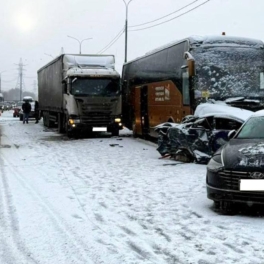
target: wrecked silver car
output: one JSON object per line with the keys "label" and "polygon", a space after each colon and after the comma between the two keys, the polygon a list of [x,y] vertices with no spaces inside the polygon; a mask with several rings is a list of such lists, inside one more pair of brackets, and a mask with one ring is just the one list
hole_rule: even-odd
{"label": "wrecked silver car", "polygon": [[245,121],[253,112],[225,105],[226,104],[216,104],[206,103],[198,106],[193,116],[186,116],[180,124],[172,123],[164,123],[155,127],[155,130],[158,134],[158,147],[157,149],[163,158],[167,157],[184,162],[194,162],[203,164],[207,164],[213,154],[217,150],[228,141],[228,133],[232,130],[238,130]]}

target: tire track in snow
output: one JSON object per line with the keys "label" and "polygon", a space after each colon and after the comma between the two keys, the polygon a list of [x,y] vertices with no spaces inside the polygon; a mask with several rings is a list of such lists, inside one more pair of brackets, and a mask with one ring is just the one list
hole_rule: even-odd
{"label": "tire track in snow", "polygon": [[1,226],[0,224],[1,243],[0,245],[2,248],[3,253],[1,254],[0,259],[2,258],[2,263],[16,263],[18,258],[20,263],[37,263],[32,254],[26,247],[21,240],[19,233],[19,226],[17,220],[16,209],[14,206],[12,199],[12,194],[11,194],[6,174],[2,157],[0,155],[0,178],[1,176],[0,191],[1,198],[0,207],[0,220]]}
{"label": "tire track in snow", "polygon": [[95,264],[99,263],[102,264],[104,263],[100,257],[100,253],[96,250],[90,245],[85,244],[78,236],[71,231],[71,227],[68,226],[64,219],[63,219],[56,213],[51,204],[42,197],[32,188],[30,184],[23,179],[20,175],[23,175],[23,172],[19,172],[19,168],[17,168],[15,164],[13,164],[8,160],[4,157],[4,162],[9,165],[10,169],[15,177],[23,188],[27,190],[27,194],[31,195],[33,200],[38,201],[39,205],[44,210],[51,221],[55,230],[57,230],[61,237],[63,238],[62,241],[66,241],[69,248],[74,249],[71,255],[75,256],[81,261],[76,263],[83,263],[87,264],[91,263]]}
{"label": "tire track in snow", "polygon": [[[6,160],[7,163],[8,161],[11,165],[13,162],[13,168],[16,168],[17,175],[15,176],[20,180],[24,181],[19,183],[22,185],[24,184],[23,188],[27,189],[28,186],[25,186],[29,185],[31,190],[36,191],[32,187],[28,182],[25,184],[25,181],[18,175],[23,175],[23,172],[21,168],[25,169],[28,167],[34,168],[32,167],[35,167],[29,164],[20,166],[12,160]],[[60,222],[64,224],[62,225],[66,225],[65,228],[70,228],[62,217],[56,212],[51,208],[53,208],[51,204],[50,205],[43,195],[43,197],[37,197],[42,199],[42,203],[44,201],[46,209],[45,210],[50,212],[51,209],[53,211],[51,215],[51,217],[53,213],[53,217],[55,215],[58,221],[56,222]],[[94,263],[103,263],[100,257],[100,256],[105,250],[103,248],[99,249],[100,253],[99,251],[93,248],[89,248],[92,253],[91,255],[93,256]],[[41,148],[43,151],[43,142],[39,141],[35,141],[37,142],[34,142],[34,152],[38,152],[38,148]],[[54,152],[61,150],[61,146],[60,145],[58,149],[56,144],[54,148],[53,152],[49,154],[54,154]],[[108,249],[113,252],[117,251],[116,250],[116,246],[111,244],[111,248]],[[119,255],[116,259],[116,260],[120,259],[124,259],[125,257],[119,254],[121,252],[118,252],[118,256]],[[83,248],[87,248],[86,244],[80,240],[81,241],[77,241],[82,245]],[[37,174],[41,174],[46,177],[40,170],[39,171],[37,166],[36,169]],[[28,148],[32,149],[32,142],[31,140],[27,146]],[[22,157],[22,149],[15,150],[21,153],[18,156]],[[8,141],[13,141],[12,139],[8,136],[7,137]],[[111,263],[109,257],[107,263]],[[55,153],[54,158],[55,160],[57,157]],[[49,148],[51,147],[49,146],[44,146]],[[49,159],[45,161],[47,162],[50,158],[49,156]],[[60,162],[56,163],[60,165]],[[22,173],[18,173],[19,170]],[[107,256],[104,258],[107,259]],[[24,140],[25,142],[26,144],[26,140]],[[71,233],[74,235],[76,234]],[[69,185],[69,183],[66,184]],[[107,234],[107,232],[104,233]],[[53,182],[55,181],[50,181]],[[35,200],[37,199],[32,199]],[[96,224],[95,227],[96,229]],[[82,262],[85,263],[87,262]]]}
{"label": "tire track in snow", "polygon": [[[78,202],[82,211],[87,220],[92,223],[95,228],[102,231],[100,237],[104,236],[107,242],[107,246],[109,251],[119,249],[114,245],[120,244],[120,237],[123,241],[122,244],[127,245],[125,250],[134,251],[135,257],[137,257],[138,261],[142,261],[143,259],[149,263],[157,263],[161,261],[157,260],[160,256],[153,254],[153,251],[145,250],[143,246],[141,250],[140,249],[139,244],[142,244],[142,241],[139,242],[136,238],[141,236],[135,233],[136,237],[131,240],[131,234],[129,234],[122,228],[120,228],[118,222],[116,227],[121,230],[123,234],[127,235],[125,240],[125,236],[121,234],[121,232],[114,236],[111,231],[111,228],[107,230],[103,227],[101,227],[103,221],[97,220],[102,218],[100,214],[99,217],[96,209],[96,205],[100,205],[102,207],[110,213],[107,207],[105,204],[101,205],[100,199],[97,202],[97,198],[86,214],[88,209],[83,206],[81,201],[83,194],[78,192],[76,186],[80,185],[82,189],[84,188],[92,190],[99,189],[95,193],[99,194],[99,199],[100,197],[100,193],[106,188],[105,184],[111,183],[113,182],[106,179],[109,175],[103,175],[101,171],[105,171],[104,169],[99,171],[93,171],[91,172],[98,176],[96,177],[96,183],[92,180],[93,178],[86,175],[81,174],[79,168],[84,164],[83,161],[78,159],[79,160],[75,160],[75,169],[67,170],[61,169],[61,175],[62,179],[59,179],[60,182],[65,181],[69,186],[72,190],[75,198]],[[73,157],[69,156],[63,156],[59,153],[63,153],[62,149],[56,148],[53,153],[53,159],[57,161],[56,163],[59,164],[63,163],[67,164],[73,162]],[[88,159],[86,161],[89,165],[89,158],[96,159],[96,155],[91,157],[87,155]],[[123,260],[128,258],[119,253],[119,258]],[[101,243],[102,239],[96,240],[105,246],[105,243]],[[109,139],[106,143],[113,141],[113,139]],[[105,197],[106,199],[110,198],[106,193]],[[94,218],[89,214],[94,213]],[[124,261],[121,263],[129,263]],[[114,193],[115,192],[115,188],[113,188]],[[143,254],[139,254],[140,251]],[[100,152],[98,149],[98,153]]]}

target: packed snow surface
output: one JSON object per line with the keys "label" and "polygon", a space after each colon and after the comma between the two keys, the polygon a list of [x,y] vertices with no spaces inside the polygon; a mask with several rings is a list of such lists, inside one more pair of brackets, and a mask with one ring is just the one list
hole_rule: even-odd
{"label": "packed snow surface", "polygon": [[263,218],[248,214],[229,216],[213,211],[213,202],[206,198],[206,165],[182,164],[172,160],[160,159],[155,144],[131,137],[130,131],[124,130],[118,139],[105,134],[90,138],[71,140],[53,130],[44,128],[42,122],[35,124],[33,120],[24,125],[17,118],[13,118],[11,110],[0,116],[0,263],[21,264],[27,263],[60,264],[70,263],[121,264],[148,264],[197,263],[201,264],[218,263],[263,263],[264,251],[264,229]]}

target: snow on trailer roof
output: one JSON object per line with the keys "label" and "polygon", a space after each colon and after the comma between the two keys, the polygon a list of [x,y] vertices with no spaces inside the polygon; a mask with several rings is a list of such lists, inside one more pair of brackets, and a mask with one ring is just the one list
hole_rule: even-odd
{"label": "snow on trailer roof", "polygon": [[171,42],[150,51],[141,56],[134,59],[128,62],[124,63],[124,65],[126,65],[138,60],[156,53],[162,50],[166,49],[183,42],[186,41],[189,43],[189,49],[204,45],[205,46],[220,46],[245,47],[264,48],[264,42],[260,40],[257,39],[245,38],[246,37],[228,36],[224,35],[216,36],[217,35],[207,36],[192,35],[188,37],[180,40],[174,41]]}
{"label": "snow on trailer roof", "polygon": [[253,39],[249,38],[232,36],[221,35],[219,36],[189,36],[190,46],[206,46],[210,45],[215,46],[231,46],[236,47],[234,46],[241,47],[247,47],[264,48],[264,44],[263,41],[257,39]]}
{"label": "snow on trailer roof", "polygon": [[56,62],[62,58],[63,56],[64,62],[65,63],[66,63],[68,67],[73,65],[77,66],[90,65],[94,65],[109,66],[110,68],[114,68],[115,60],[115,56],[110,54],[61,54],[43,66],[37,71],[38,73],[50,65]]}
{"label": "snow on trailer roof", "polygon": [[88,67],[93,67],[91,68],[97,67],[101,67],[110,68],[114,69],[115,65],[115,59],[114,55],[90,55],[82,54],[76,55],[68,54],[64,54],[63,61],[65,65],[65,68],[69,68],[75,66],[77,66],[81,68]]}
{"label": "snow on trailer roof", "polygon": [[199,105],[198,105],[195,111],[194,115],[199,117],[203,117],[211,115],[221,116],[218,114],[223,114],[223,117],[234,117],[241,120],[246,121],[254,112],[247,110],[235,107],[230,106],[225,104],[221,104],[215,103],[217,104],[209,103],[203,103]]}

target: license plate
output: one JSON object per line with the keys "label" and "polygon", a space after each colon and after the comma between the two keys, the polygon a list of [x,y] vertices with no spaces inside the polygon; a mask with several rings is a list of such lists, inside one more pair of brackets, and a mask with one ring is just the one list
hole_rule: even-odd
{"label": "license plate", "polygon": [[96,132],[106,132],[107,130],[107,128],[105,127],[93,127],[93,131]]}
{"label": "license plate", "polygon": [[245,180],[240,180],[240,190],[243,191],[264,191],[264,180],[262,179],[255,179],[251,180],[247,179]]}

